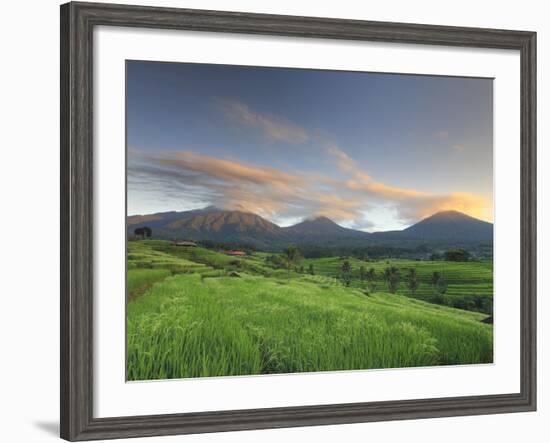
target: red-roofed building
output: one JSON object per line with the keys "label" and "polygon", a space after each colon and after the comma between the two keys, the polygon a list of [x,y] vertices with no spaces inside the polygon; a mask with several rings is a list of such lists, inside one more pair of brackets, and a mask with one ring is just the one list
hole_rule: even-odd
{"label": "red-roofed building", "polygon": [[238,250],[230,250],[229,251],[225,251],[223,252],[227,255],[234,256],[246,256],[247,254],[246,252]]}

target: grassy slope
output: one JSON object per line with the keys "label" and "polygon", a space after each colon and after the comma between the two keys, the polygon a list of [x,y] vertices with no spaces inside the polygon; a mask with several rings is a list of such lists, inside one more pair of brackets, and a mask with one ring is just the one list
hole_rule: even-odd
{"label": "grassy slope", "polygon": [[[419,366],[426,365],[488,362],[492,361],[492,327],[479,322],[485,315],[431,304],[398,295],[378,293],[366,297],[359,289],[344,288],[336,279],[321,275],[303,275],[292,273],[289,281],[286,272],[274,270],[266,265],[261,255],[237,259],[200,248],[189,249],[171,247],[167,242],[129,242],[129,279],[147,284],[143,295],[128,305],[128,375],[131,380],[250,374]],[[241,278],[230,277],[236,270]],[[160,270],[165,272],[161,275],[152,273]]]}
{"label": "grassy slope", "polygon": [[[478,296],[488,299],[492,299],[493,293],[493,265],[491,261],[461,263],[457,262],[435,261],[421,261],[397,259],[384,260],[368,262],[353,258],[345,258],[351,263],[353,279],[351,285],[355,287],[364,287],[367,283],[359,281],[359,270],[362,265],[365,269],[374,268],[377,275],[377,290],[385,290],[386,285],[382,278],[383,270],[391,265],[400,268],[402,279],[397,293],[405,295],[411,295],[404,282],[404,278],[409,268],[415,268],[421,285],[416,292],[415,297],[422,300],[429,300],[434,293],[434,289],[429,282],[431,276],[434,271],[440,272],[449,286],[445,295],[450,301],[457,299],[467,299],[474,296]],[[303,263],[305,269],[312,263],[316,274],[338,278],[344,259],[337,257],[313,259],[305,259]]]}

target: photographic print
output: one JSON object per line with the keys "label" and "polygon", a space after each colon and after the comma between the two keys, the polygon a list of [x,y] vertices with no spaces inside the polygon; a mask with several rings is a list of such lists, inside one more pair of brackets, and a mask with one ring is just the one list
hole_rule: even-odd
{"label": "photographic print", "polygon": [[127,381],[458,365],[484,364],[493,362],[493,79],[480,78],[141,61],[126,61],[127,236]]}

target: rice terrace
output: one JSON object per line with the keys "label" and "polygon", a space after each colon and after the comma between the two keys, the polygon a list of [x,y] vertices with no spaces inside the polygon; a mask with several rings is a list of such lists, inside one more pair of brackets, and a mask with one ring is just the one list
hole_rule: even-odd
{"label": "rice terrace", "polygon": [[126,371],[128,381],[207,377],[484,364],[493,363],[493,188],[493,79],[182,63],[126,61],[127,208]]}
{"label": "rice terrace", "polygon": [[[303,258],[299,249],[292,246],[278,253],[250,251],[244,256],[229,255],[222,245],[206,241],[203,246],[182,246],[166,240],[136,240],[128,242],[128,379],[134,380],[341,370],[481,363],[492,362],[492,325],[484,322],[492,314],[492,261],[487,259],[466,261],[426,260],[380,258],[376,259],[336,256],[317,258]],[[397,283],[391,284],[390,272],[399,274]]]}

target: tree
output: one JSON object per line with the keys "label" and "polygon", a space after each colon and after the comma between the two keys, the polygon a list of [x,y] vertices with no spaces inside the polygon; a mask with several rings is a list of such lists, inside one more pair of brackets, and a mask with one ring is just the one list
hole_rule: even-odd
{"label": "tree", "polygon": [[367,281],[367,294],[368,296],[370,292],[374,292],[376,289],[376,273],[375,269],[371,267],[367,272],[362,266],[360,272],[360,277],[362,281]]}
{"label": "tree", "polygon": [[273,267],[278,268],[286,268],[286,263],[284,259],[280,255],[272,254],[274,255],[267,256],[265,259],[266,262],[271,264]]}
{"label": "tree", "polygon": [[368,284],[368,288],[370,292],[374,292],[376,289],[376,273],[375,269],[371,267],[366,273],[365,276],[366,281],[367,279]]}
{"label": "tree", "polygon": [[352,278],[351,274],[352,268],[350,262],[347,260],[345,260],[342,265],[341,269],[342,273],[342,280],[345,286],[350,286]]}
{"label": "tree", "polygon": [[431,276],[430,281],[431,285],[436,289],[439,282],[441,278],[441,276],[440,272],[436,271],[434,271]]}
{"label": "tree", "polygon": [[484,297],[480,296],[481,295],[474,294],[472,297],[475,307],[476,310],[482,312],[484,312],[483,311],[485,307],[485,301]]}
{"label": "tree", "polygon": [[310,275],[314,275],[315,274],[314,269],[314,267],[312,263],[310,263],[308,269],[308,271]]}
{"label": "tree", "polygon": [[152,236],[152,232],[151,228],[147,227],[139,227],[141,228],[136,228],[134,231],[134,235],[138,237],[141,237],[141,239],[149,238]]}
{"label": "tree", "polygon": [[470,253],[467,251],[463,249],[458,248],[456,249],[451,249],[446,251],[444,255],[445,260],[450,261],[460,262],[464,262],[468,261],[470,257]]}
{"label": "tree", "polygon": [[359,270],[359,277],[361,282],[364,282],[362,281],[366,280],[366,271],[364,266],[362,265]]}
{"label": "tree", "polygon": [[447,289],[447,284],[444,278],[442,277],[441,277],[438,283],[437,288],[437,292],[442,295],[443,295],[446,293]]}
{"label": "tree", "polygon": [[389,293],[395,294],[399,285],[400,274],[398,269],[393,266],[385,269],[383,275],[386,282],[388,286]]}
{"label": "tree", "polygon": [[417,275],[416,270],[415,268],[410,268],[408,271],[406,278],[407,282],[407,285],[413,296],[414,296],[419,286],[419,283]]}
{"label": "tree", "polygon": [[288,274],[288,278],[290,278],[290,271],[293,266],[297,266],[302,260],[301,253],[295,245],[289,245],[283,252],[283,256],[287,269]]}
{"label": "tree", "polygon": [[434,271],[431,277],[430,282],[434,288],[434,293],[440,296],[444,295],[446,292],[447,288],[447,284],[440,272],[436,271]]}

